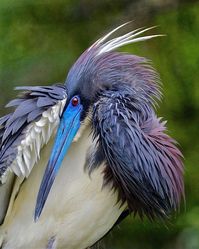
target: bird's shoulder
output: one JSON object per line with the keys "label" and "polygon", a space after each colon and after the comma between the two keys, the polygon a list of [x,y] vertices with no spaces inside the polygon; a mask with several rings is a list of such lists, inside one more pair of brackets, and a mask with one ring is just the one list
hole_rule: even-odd
{"label": "bird's shoulder", "polygon": [[12,111],[8,114],[0,118],[0,199],[1,203],[0,224],[5,214],[6,207],[7,207],[14,180],[14,175],[21,177],[28,177],[32,169],[39,158],[40,152],[42,148],[54,134],[59,123],[62,112],[65,105],[67,96],[65,86],[61,84],[54,84],[56,85],[48,86],[19,87],[15,90],[20,90],[21,94],[15,99],[9,102],[6,107],[12,108]]}

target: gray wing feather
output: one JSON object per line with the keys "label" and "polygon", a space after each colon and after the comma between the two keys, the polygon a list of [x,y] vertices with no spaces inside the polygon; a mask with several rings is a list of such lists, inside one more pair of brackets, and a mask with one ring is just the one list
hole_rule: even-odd
{"label": "gray wing feather", "polygon": [[[5,106],[14,108],[13,112],[10,113],[0,118],[0,224],[1,224],[5,216],[8,205],[14,179],[14,174],[9,171],[7,175],[9,167],[15,159],[17,154],[17,147],[23,139],[24,135],[24,130],[31,122],[36,121],[41,117],[43,112],[47,110],[48,108],[53,106],[59,101],[66,98],[66,90],[64,85],[60,84],[55,85],[42,87],[43,86],[29,87],[30,86],[22,87],[17,87],[16,90],[24,91],[18,98],[11,101]],[[3,184],[4,180],[3,179],[6,174],[6,183]]]}

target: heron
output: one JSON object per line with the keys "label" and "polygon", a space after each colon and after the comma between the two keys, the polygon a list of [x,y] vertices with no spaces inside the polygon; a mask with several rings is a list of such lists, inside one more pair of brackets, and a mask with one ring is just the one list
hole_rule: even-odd
{"label": "heron", "polygon": [[156,107],[161,99],[161,85],[159,75],[146,58],[127,53],[117,51],[117,49],[129,44],[150,39],[160,35],[141,35],[152,28],[142,28],[114,37],[115,32],[127,24],[123,24],[99,39],[80,55],[67,74],[66,81],[48,86],[21,86],[16,88],[20,93],[17,98],[11,101],[6,106],[12,110],[0,119],[0,231],[0,244],[2,249],[55,248],[80,249],[90,248],[109,232],[113,227],[129,215],[134,214],[142,218],[147,216],[150,221],[167,219],[172,212],[177,210],[184,195],[183,170],[183,156],[174,139],[169,136],[166,131],[166,122],[157,116]]}

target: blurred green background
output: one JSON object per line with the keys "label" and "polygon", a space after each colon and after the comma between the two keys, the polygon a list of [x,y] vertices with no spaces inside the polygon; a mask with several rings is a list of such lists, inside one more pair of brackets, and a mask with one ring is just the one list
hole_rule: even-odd
{"label": "blurred green background", "polygon": [[143,222],[136,218],[132,217],[123,222],[120,226],[110,233],[101,248],[116,249],[199,249],[199,132],[199,2],[195,1],[159,0],[80,0],[45,0],[41,1],[35,0],[0,0],[0,115],[5,113],[4,105],[16,94],[12,88],[19,85],[40,85],[51,84],[55,82],[63,82],[70,67],[83,50],[87,48],[91,43],[111,29],[129,20],[135,20],[128,26],[128,31],[137,27],[159,25],[157,29],[150,32],[167,34],[167,36],[141,43],[127,46],[121,50],[147,57],[152,60],[155,68],[159,71],[163,84],[164,98],[159,110],[159,115],[168,120],[169,133],[176,138],[179,142],[185,158],[186,207],[181,207],[181,212],[174,217],[165,225],[158,223],[153,224],[145,220]]}

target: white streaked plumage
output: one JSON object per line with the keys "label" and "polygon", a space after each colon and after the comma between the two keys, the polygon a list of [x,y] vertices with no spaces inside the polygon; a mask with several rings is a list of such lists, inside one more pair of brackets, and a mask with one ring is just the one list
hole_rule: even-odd
{"label": "white streaked plumage", "polygon": [[28,177],[34,165],[40,157],[40,151],[46,143],[47,144],[52,134],[55,133],[59,123],[61,114],[66,103],[66,99],[61,100],[63,101],[58,101],[58,103],[44,112],[39,120],[39,121],[29,124],[24,132],[25,136],[17,148],[17,154],[16,158],[11,165],[10,168],[17,176],[21,176]]}

